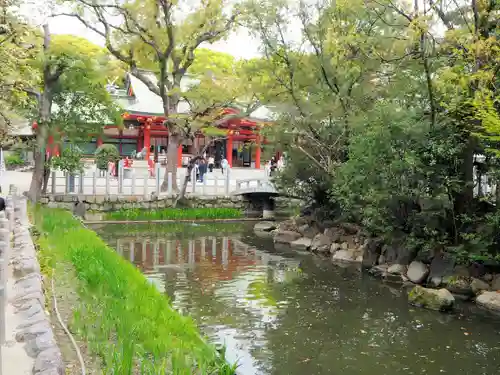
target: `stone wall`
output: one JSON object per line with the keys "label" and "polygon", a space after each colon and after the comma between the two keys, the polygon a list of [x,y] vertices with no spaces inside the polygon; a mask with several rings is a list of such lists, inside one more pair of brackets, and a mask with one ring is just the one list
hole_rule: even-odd
{"label": "stone wall", "polygon": [[[30,224],[28,220],[25,197],[14,197],[13,201],[14,209],[13,218],[8,210],[9,222],[8,227],[13,233],[12,247],[9,258],[10,262],[7,289],[7,294],[9,298],[7,309],[8,313],[6,318],[7,334],[8,349],[13,351],[5,354],[14,356],[13,352],[18,346],[19,350],[15,355],[17,361],[21,360],[23,363],[6,363],[9,375],[25,373],[23,369],[27,366],[31,366],[29,373],[36,374],[61,374],[65,371],[61,352],[56,342],[50,321],[45,312],[45,298],[42,285],[42,276],[34,245],[29,230]],[[26,361],[21,359],[20,350],[25,351]]]}
{"label": "stone wall", "polygon": [[[99,212],[106,212],[117,211],[123,209],[131,209],[135,208],[142,209],[158,209],[171,207],[174,201],[174,198],[153,197],[149,198],[145,198],[141,196],[111,196],[107,197],[103,196],[85,195],[52,195],[41,198],[41,203],[53,208],[59,208],[73,210],[78,202],[84,203],[86,211]],[[189,204],[193,207],[201,208],[202,207],[215,207],[245,209],[244,202],[241,197],[223,197],[201,196],[199,197],[187,197]]]}

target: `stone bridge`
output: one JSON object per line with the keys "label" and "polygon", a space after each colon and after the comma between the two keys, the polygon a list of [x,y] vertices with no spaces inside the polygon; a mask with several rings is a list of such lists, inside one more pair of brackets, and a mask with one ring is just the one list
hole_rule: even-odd
{"label": "stone bridge", "polygon": [[268,178],[262,179],[253,179],[240,180],[236,181],[236,189],[230,194],[236,196],[241,196],[245,203],[246,211],[246,215],[250,217],[262,217],[265,219],[270,219],[274,218],[275,203],[274,198],[280,195],[272,183]]}

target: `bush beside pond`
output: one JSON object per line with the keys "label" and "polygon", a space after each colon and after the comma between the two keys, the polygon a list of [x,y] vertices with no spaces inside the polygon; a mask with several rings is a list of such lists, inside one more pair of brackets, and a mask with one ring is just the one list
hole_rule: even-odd
{"label": "bush beside pond", "polygon": [[167,296],[163,295],[131,264],[122,258],[106,245],[96,233],[86,228],[67,211],[45,208],[37,208],[35,212],[35,225],[39,233],[40,254],[45,272],[54,269],[54,277],[70,269],[74,272],[75,289],[78,293],[79,303],[74,308],[75,319],[72,325],[73,330],[87,342],[89,348],[102,358],[105,373],[157,373],[194,374],[234,374],[234,366],[229,366],[214,347],[205,342],[193,321],[188,317],[181,316],[171,307]]}

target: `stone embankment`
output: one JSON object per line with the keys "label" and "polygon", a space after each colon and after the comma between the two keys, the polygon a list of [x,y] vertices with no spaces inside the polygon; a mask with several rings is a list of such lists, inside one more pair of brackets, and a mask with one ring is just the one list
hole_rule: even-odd
{"label": "stone embankment", "polygon": [[468,267],[457,265],[450,255],[439,252],[431,253],[427,252],[415,254],[400,244],[387,244],[380,238],[371,237],[365,234],[360,227],[349,223],[337,225],[316,222],[308,217],[299,217],[279,223],[271,222],[260,222],[255,225],[254,230],[257,235],[271,237],[276,244],[288,245],[297,250],[307,251],[327,257],[337,264],[341,265],[358,264],[372,275],[388,282],[401,283],[412,288],[409,293],[409,303],[435,310],[445,311],[453,309],[456,298],[475,301],[477,305],[500,314],[500,269],[479,264]]}
{"label": "stone embankment", "polygon": [[13,375],[31,373],[37,375],[61,375],[65,372],[61,353],[55,340],[51,325],[45,310],[46,303],[43,289],[42,276],[34,245],[30,233],[30,224],[28,219],[26,197],[14,197],[8,200],[8,205],[14,204],[13,218],[9,218],[8,225],[12,235],[11,240],[12,247],[8,252],[8,267],[4,267],[2,271],[6,271],[7,282],[6,291],[7,296],[6,311],[6,328],[5,333],[6,343],[2,349],[2,361],[4,374]]}

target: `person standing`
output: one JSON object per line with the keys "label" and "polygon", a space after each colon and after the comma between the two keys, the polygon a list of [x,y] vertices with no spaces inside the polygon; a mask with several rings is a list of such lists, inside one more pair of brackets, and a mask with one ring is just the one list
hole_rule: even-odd
{"label": "person standing", "polygon": [[199,181],[202,182],[203,182],[204,176],[206,174],[207,170],[207,164],[205,160],[206,159],[201,159],[198,167],[199,173]]}
{"label": "person standing", "polygon": [[222,174],[225,174],[225,172],[227,169],[229,165],[228,161],[225,156],[221,162],[221,170]]}
{"label": "person standing", "polygon": [[274,155],[271,159],[270,164],[270,176],[272,176],[277,168],[277,163],[275,158]]}
{"label": "person standing", "polygon": [[208,161],[208,168],[211,173],[213,172],[214,164],[215,164],[215,160],[213,156],[211,156],[213,155],[209,156]]}
{"label": "person standing", "polygon": [[280,172],[284,169],[285,165],[284,157],[282,156],[280,156],[279,160],[278,158],[277,167],[278,171],[280,171]]}

